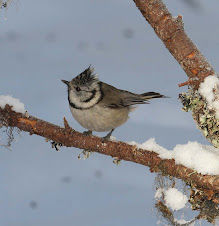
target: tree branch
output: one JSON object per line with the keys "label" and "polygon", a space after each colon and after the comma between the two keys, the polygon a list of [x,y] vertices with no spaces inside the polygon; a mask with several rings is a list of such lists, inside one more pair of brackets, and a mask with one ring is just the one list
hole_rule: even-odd
{"label": "tree branch", "polygon": [[65,128],[60,127],[32,116],[26,115],[12,111],[10,106],[6,105],[4,109],[0,108],[0,124],[3,124],[5,126],[16,127],[23,131],[38,135],[54,141],[63,145],[67,147],[76,147],[81,149],[85,149],[91,151],[119,158],[119,159],[133,162],[141,164],[149,167],[151,172],[161,172],[165,175],[170,175],[179,178],[183,180],[190,185],[196,187],[210,189],[219,192],[219,176],[202,175],[182,165],[176,165],[174,159],[161,159],[157,153],[151,151],[140,149],[136,147],[123,142],[103,141],[99,137],[93,136],[86,136],[70,128],[66,120],[64,120]]}
{"label": "tree branch", "polygon": [[[194,119],[198,127],[206,138],[217,148],[219,148],[219,121],[216,113],[217,109],[212,110],[212,108],[204,97],[203,97],[196,91],[199,87],[200,83],[208,76],[217,74],[215,71],[192,41],[187,35],[184,30],[184,26],[181,14],[176,18],[173,17],[165,5],[161,0],[133,0],[141,12],[144,17],[152,27],[157,35],[163,42],[167,48],[183,69],[189,78],[188,81],[179,84],[179,87],[186,85],[193,87],[190,92],[181,94],[180,99],[184,106],[185,111],[191,110]],[[215,100],[219,100],[219,85],[214,91],[212,90]]]}
{"label": "tree branch", "polygon": [[141,12],[144,17],[152,27],[157,35],[163,42],[167,48],[173,56],[178,62],[181,66],[189,78],[188,82],[182,83],[178,86],[186,85],[190,84],[193,88],[198,89],[199,85],[206,77],[210,75],[215,74],[215,71],[192,41],[187,35],[184,30],[184,26],[181,14],[176,18],[173,17],[165,5],[161,0],[133,0]]}

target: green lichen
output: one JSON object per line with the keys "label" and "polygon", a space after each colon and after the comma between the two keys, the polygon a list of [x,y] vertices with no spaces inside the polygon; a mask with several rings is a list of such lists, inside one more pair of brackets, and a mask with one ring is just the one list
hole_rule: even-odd
{"label": "green lichen", "polygon": [[219,121],[216,117],[215,112],[213,109],[209,108],[207,103],[202,97],[199,93],[198,91],[193,91],[191,88],[188,92],[180,94],[179,97],[180,101],[182,102],[183,106],[182,110],[187,112],[192,110],[192,114],[195,121],[198,127],[202,132],[205,137],[211,142],[214,147],[219,148]]}
{"label": "green lichen", "polygon": [[88,150],[85,150],[85,149],[81,151],[78,156],[78,159],[81,159],[81,153],[83,156],[83,160],[85,160],[89,158],[93,152]]}
{"label": "green lichen", "polygon": [[116,157],[113,161],[113,163],[117,165],[118,167],[120,165],[121,161],[121,160]]}

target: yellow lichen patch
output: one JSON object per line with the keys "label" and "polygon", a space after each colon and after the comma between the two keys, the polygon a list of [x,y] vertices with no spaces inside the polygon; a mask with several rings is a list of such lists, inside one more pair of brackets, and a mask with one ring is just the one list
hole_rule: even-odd
{"label": "yellow lichen patch", "polygon": [[36,120],[31,120],[23,118],[19,118],[18,121],[20,123],[25,123],[26,125],[30,125],[31,126],[33,130],[35,130],[35,126],[37,122]]}
{"label": "yellow lichen patch", "polygon": [[180,19],[182,19],[182,15],[180,13],[177,18]]}
{"label": "yellow lichen patch", "polygon": [[160,20],[165,20],[169,18],[169,17],[170,16],[166,15]]}
{"label": "yellow lichen patch", "polygon": [[195,53],[194,52],[190,53],[187,57],[188,58],[193,58],[195,55]]}
{"label": "yellow lichen patch", "polygon": [[192,74],[196,74],[195,75],[199,72],[198,71],[197,69],[193,69],[191,70]]}

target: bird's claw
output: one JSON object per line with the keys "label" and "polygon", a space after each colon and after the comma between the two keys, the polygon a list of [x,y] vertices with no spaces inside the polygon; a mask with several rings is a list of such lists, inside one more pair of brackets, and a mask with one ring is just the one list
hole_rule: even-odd
{"label": "bird's claw", "polygon": [[114,130],[113,128],[107,135],[101,138],[103,142],[106,141],[110,140],[110,138]]}
{"label": "bird's claw", "polygon": [[82,133],[86,136],[91,136],[92,135],[92,131],[90,130],[86,131],[85,131]]}

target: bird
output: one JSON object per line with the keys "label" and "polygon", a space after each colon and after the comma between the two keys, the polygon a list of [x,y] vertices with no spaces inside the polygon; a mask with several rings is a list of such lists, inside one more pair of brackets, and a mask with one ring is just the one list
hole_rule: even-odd
{"label": "bird", "polygon": [[167,97],[156,92],[148,92],[140,94],[133,93],[125,90],[119,89],[101,81],[99,79],[96,73],[94,73],[94,68],[90,65],[89,67],[70,81],[60,80],[67,85],[68,91],[68,99],[70,110],[72,115],[79,124],[87,130],[83,133],[88,136],[92,134],[93,131],[102,132],[108,132],[106,136],[102,137],[103,140],[109,140],[114,130],[118,127],[122,125],[127,121],[129,117],[129,113],[135,109],[136,105],[143,104],[148,104],[150,99],[161,98]]}

